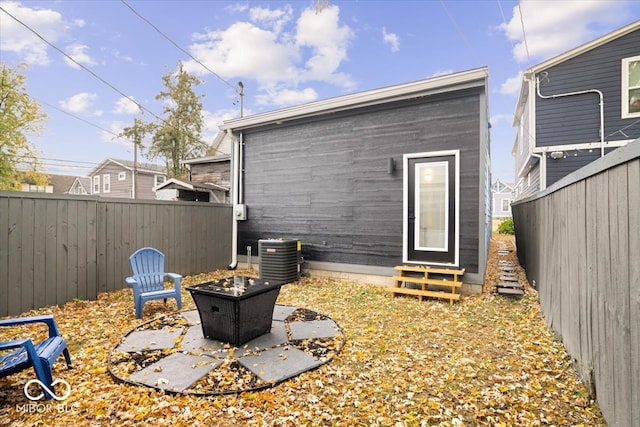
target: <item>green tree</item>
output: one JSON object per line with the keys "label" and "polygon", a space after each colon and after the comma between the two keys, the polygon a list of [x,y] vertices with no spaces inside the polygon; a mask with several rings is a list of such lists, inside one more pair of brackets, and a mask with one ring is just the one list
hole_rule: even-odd
{"label": "green tree", "polygon": [[[38,185],[45,185],[48,177],[38,171],[41,167],[36,155],[36,151],[32,142],[28,139],[29,135],[38,135],[42,130],[42,123],[47,116],[41,111],[39,104],[28,95],[25,86],[26,77],[13,68],[8,67],[4,63],[0,63],[0,189],[20,189],[21,180],[27,175]],[[29,170],[25,172],[18,171],[18,167]]]}
{"label": "green tree", "polygon": [[200,84],[201,80],[185,72],[181,62],[176,73],[168,72],[162,79],[166,90],[161,91],[154,99],[164,101],[164,119],[152,125],[152,141],[148,151],[148,157],[152,159],[161,158],[165,159],[168,177],[182,178],[186,177],[186,170],[181,162],[187,159],[202,156],[208,147],[206,143],[201,139],[202,125],[202,104],[200,100],[202,96],[195,93],[193,87]]}

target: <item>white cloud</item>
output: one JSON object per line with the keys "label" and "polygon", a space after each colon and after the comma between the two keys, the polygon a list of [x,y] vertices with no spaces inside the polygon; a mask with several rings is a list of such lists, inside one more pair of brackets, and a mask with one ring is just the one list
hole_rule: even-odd
{"label": "white cloud", "polygon": [[[67,47],[66,52],[73,60],[80,64],[90,66],[96,64],[94,60],[86,53],[86,50],[90,48],[87,45],[75,44]],[[77,69],[80,68],[76,63],[65,57],[65,62],[70,66]]]}
{"label": "white cloud", "polygon": [[507,114],[502,113],[491,116],[490,121],[491,125],[494,127],[499,124],[503,122],[505,122],[510,125],[512,122],[513,118],[513,114]]}
{"label": "white cloud", "polygon": [[214,113],[205,110],[204,109],[202,113],[203,117],[203,127],[204,133],[211,134],[215,137],[219,131],[219,127],[223,122],[223,121],[238,117],[238,110],[234,109],[223,109],[217,111]]}
{"label": "white cloud", "polygon": [[513,50],[513,57],[520,62],[525,62],[531,60],[544,60],[576,47],[585,42],[597,37],[597,30],[601,27],[616,26],[624,17],[623,11],[628,7],[625,1],[592,0],[570,1],[564,0],[522,0],[513,10],[513,15],[510,21],[499,27],[509,39],[516,43]]}
{"label": "white cloud", "polygon": [[500,93],[506,95],[517,95],[520,91],[522,80],[522,71],[518,75],[507,79],[500,87]]}
{"label": "white cloud", "polygon": [[[225,29],[193,35],[194,43],[189,48],[193,56],[225,80],[235,78],[256,80],[257,86],[252,93],[259,93],[259,102],[264,104],[287,105],[294,99],[306,101],[318,96],[307,89],[299,89],[298,85],[308,81],[322,81],[348,89],[355,86],[350,76],[338,71],[340,66],[347,58],[347,48],[353,35],[351,29],[339,23],[339,9],[336,5],[325,9],[318,15],[310,8],[304,10],[294,23],[291,6],[286,6],[280,9],[251,8],[246,11],[251,22],[237,22]],[[202,76],[209,72],[195,61],[188,61],[183,64],[186,71]]]}
{"label": "white cloud", "polygon": [[141,112],[137,102],[130,100],[134,98],[132,96],[131,99],[125,97],[121,97],[116,103],[115,107],[113,112],[117,114],[136,114]]}
{"label": "white cloud", "polygon": [[382,30],[383,38],[383,42],[390,45],[392,50],[390,51],[395,52],[399,51],[400,45],[400,40],[398,35],[394,33],[388,33],[385,27],[384,26]]}
{"label": "white cloud", "polygon": [[63,108],[75,113],[79,113],[86,112],[90,108],[97,97],[98,96],[94,93],[81,92],[65,100],[59,101],[59,105]]}
{"label": "white cloud", "polygon": [[[47,45],[40,39],[16,20],[4,13],[0,13],[0,25],[2,29],[2,36],[0,40],[0,51],[10,51],[20,55],[22,60],[32,65],[45,65],[49,63],[50,59],[47,52]],[[2,1],[0,4],[6,11],[31,28],[37,28],[38,33],[45,39],[52,43],[59,41],[66,32],[67,27],[63,21],[61,14],[55,11],[46,9],[34,9],[22,6],[20,2],[8,1]]]}
{"label": "white cloud", "polygon": [[[238,22],[223,31],[216,31],[205,34],[197,35],[197,43],[191,46],[190,50],[194,57],[221,76],[225,78],[230,78],[234,76],[242,76],[262,82],[295,78],[295,69],[293,65],[297,59],[297,53],[294,45],[279,42],[274,32],[262,29],[249,22]],[[194,61],[186,61],[183,66],[186,71],[200,75],[208,73],[202,66]]]}
{"label": "white cloud", "polygon": [[330,6],[317,15],[313,9],[304,10],[297,22],[296,42],[299,47],[311,47],[312,55],[306,62],[306,69],[304,73],[304,80],[324,80],[345,86],[353,84],[347,76],[335,73],[342,61],[347,59],[347,48],[353,36],[351,29],[345,25],[340,27],[339,18],[339,8],[335,6]]}
{"label": "white cloud", "polygon": [[292,19],[293,11],[292,6],[287,5],[282,9],[276,9],[274,10],[266,8],[257,7],[249,9],[250,20],[258,24],[263,24],[273,29],[276,34],[280,33],[285,25]]}
{"label": "white cloud", "polygon": [[311,88],[306,88],[301,90],[285,89],[271,89],[260,95],[256,96],[256,104],[261,105],[274,105],[283,106],[301,104],[314,101],[318,98],[317,92]]}

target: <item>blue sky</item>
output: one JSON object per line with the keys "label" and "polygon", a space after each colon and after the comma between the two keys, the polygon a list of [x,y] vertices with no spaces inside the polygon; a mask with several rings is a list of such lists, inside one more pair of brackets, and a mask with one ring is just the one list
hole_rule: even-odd
{"label": "blue sky", "polygon": [[[204,81],[195,90],[203,96],[206,128],[202,138],[212,141],[222,120],[239,117],[238,81],[244,84],[244,115],[250,114],[484,66],[489,66],[489,94],[492,131],[492,178],[514,182],[514,167],[511,149],[515,135],[512,120],[520,84],[519,74],[525,69],[640,18],[640,1],[605,0],[591,1],[514,1],[502,0],[480,1],[310,1],[207,1],[63,0],[55,1],[0,1],[0,60],[9,66],[26,63],[27,89],[48,116],[41,136],[31,136],[49,173],[83,175],[106,158],[133,159],[132,144],[115,136],[136,117],[153,121],[152,113],[162,116],[162,105],[153,98],[163,88],[162,77],[182,60],[187,70]],[[41,39],[22,25],[18,20],[40,35]],[[144,107],[144,113],[127,97]]]}

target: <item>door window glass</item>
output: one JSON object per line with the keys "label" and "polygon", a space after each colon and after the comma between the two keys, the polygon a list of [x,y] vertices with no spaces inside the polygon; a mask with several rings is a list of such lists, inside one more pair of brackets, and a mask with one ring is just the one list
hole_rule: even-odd
{"label": "door window glass", "polygon": [[433,162],[415,165],[415,179],[416,221],[414,245],[416,250],[447,251],[448,247],[449,201],[448,162]]}

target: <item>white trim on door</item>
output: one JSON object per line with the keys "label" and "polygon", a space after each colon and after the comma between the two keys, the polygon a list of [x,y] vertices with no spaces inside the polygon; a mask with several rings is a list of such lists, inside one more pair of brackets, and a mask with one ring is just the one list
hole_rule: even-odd
{"label": "white trim on door", "polygon": [[[459,266],[460,216],[460,150],[454,150],[438,151],[404,154],[403,157],[403,263],[427,264],[436,265]],[[441,156],[453,156],[455,165],[455,181],[454,185],[455,203],[454,221],[455,225],[455,240],[454,263],[429,262],[409,260],[408,236],[409,230],[408,210],[409,208],[409,159],[439,157]]]}

